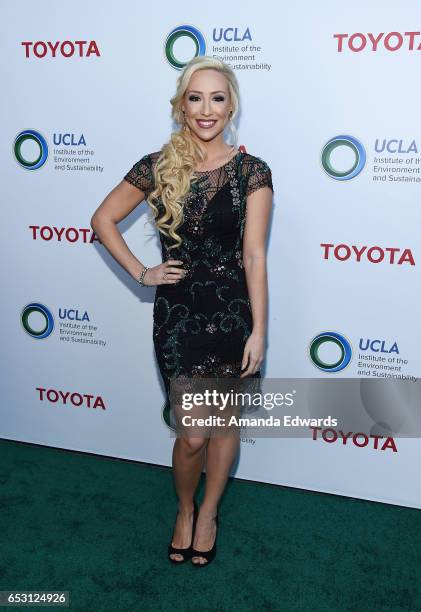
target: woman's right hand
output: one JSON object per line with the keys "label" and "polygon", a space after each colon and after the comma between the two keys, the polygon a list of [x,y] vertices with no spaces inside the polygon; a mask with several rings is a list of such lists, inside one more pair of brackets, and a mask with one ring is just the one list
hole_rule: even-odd
{"label": "woman's right hand", "polygon": [[170,259],[158,265],[150,268],[146,272],[143,281],[145,286],[152,286],[164,284],[175,284],[185,277],[187,271],[179,266],[184,263],[179,260]]}

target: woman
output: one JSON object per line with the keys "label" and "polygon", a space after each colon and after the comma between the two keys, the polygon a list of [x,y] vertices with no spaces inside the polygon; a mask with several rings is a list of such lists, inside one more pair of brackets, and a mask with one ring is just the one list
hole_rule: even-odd
{"label": "woman", "polygon": [[[104,200],[92,217],[91,226],[115,259],[143,286],[157,286],[153,314],[153,338],[155,351],[166,392],[166,407],[169,407],[170,380],[180,377],[259,377],[265,350],[267,296],[266,241],[273,191],[270,168],[263,160],[224,142],[224,130],[227,126],[236,135],[233,121],[239,110],[238,84],[234,72],[223,61],[200,55],[189,62],[177,80],[177,92],[171,100],[173,118],[181,127],[160,150],[143,156]],[[216,552],[217,507],[239,448],[239,437],[180,436],[175,441],[173,451],[174,482],[178,497],[178,509],[172,541],[168,549],[169,559],[175,564],[190,559],[197,568],[209,564]],[[116,226],[145,198],[151,207],[161,243],[162,263],[148,268],[132,254]],[[206,486],[204,498],[199,511],[193,498],[206,460]]]}

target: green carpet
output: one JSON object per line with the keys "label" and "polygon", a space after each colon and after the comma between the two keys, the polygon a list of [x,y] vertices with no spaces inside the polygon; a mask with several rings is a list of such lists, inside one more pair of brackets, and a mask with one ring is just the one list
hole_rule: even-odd
{"label": "green carpet", "polygon": [[[174,566],[167,561],[166,550],[175,519],[176,501],[171,469],[0,440],[1,521],[2,533],[0,568],[0,590],[70,590],[70,609],[80,612],[149,611],[296,611],[421,611],[421,512],[417,510],[282,487],[230,479],[219,508],[220,516],[217,557],[209,567],[198,569],[186,564]],[[203,481],[197,497],[203,496]],[[12,609],[30,610],[35,608],[21,607]]]}

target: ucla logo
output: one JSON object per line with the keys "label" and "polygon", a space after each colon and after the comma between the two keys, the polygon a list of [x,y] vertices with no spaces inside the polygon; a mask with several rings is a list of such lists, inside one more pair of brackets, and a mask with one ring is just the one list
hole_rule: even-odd
{"label": "ucla logo", "polygon": [[[168,35],[165,42],[165,55],[167,60],[172,67],[178,70],[182,70],[187,63],[194,57],[206,54],[206,44],[204,36],[196,27],[189,25],[180,25],[173,29]],[[192,56],[186,61],[184,61],[176,56],[174,48],[176,42],[184,38],[186,38],[193,41],[195,50]]]}
{"label": "ucla logo", "polygon": [[[340,371],[347,367],[350,362],[352,355],[352,348],[350,343],[343,335],[336,332],[323,332],[314,337],[310,343],[309,348],[309,353],[310,359],[315,366],[322,371],[331,373]],[[320,353],[323,347],[325,354],[322,358]],[[337,357],[337,350],[339,347],[339,357]],[[334,355],[330,356],[331,352]]]}
{"label": "ucla logo", "polygon": [[227,42],[241,42],[245,40],[251,41],[252,39],[249,28],[248,28],[243,32],[238,28],[228,27],[230,28],[219,28],[219,33],[215,27],[213,30],[213,40],[216,42],[226,41]]}
{"label": "ucla logo", "polygon": [[65,319],[73,321],[90,321],[88,313],[86,311],[82,312],[78,312],[80,311],[76,309],[61,308],[60,306],[59,311],[59,319]]}
{"label": "ucla logo", "polygon": [[21,167],[27,170],[36,170],[44,165],[48,157],[48,146],[47,141],[41,133],[34,130],[28,129],[21,132],[16,136],[13,147],[14,156]]}
{"label": "ucla logo", "polygon": [[374,352],[389,353],[387,354],[394,353],[399,354],[398,344],[395,342],[389,346],[385,340],[375,339],[372,340],[368,338],[366,339],[360,338],[359,346],[360,350],[365,351],[370,350]]}
{"label": "ucla logo", "polygon": [[83,134],[77,136],[72,133],[67,133],[63,134],[59,133],[53,133],[53,141],[55,145],[74,146],[82,146],[80,145],[86,146],[86,142]]}
{"label": "ucla logo", "polygon": [[403,142],[403,140],[392,139],[388,140],[384,139],[381,144],[379,139],[376,139],[375,144],[375,151],[378,153],[388,153],[392,154],[397,153],[402,154],[413,153],[418,154],[418,150],[417,148],[416,141],[414,140],[406,146]]}
{"label": "ucla logo", "polygon": [[[24,329],[32,338],[39,339],[45,339],[51,334],[54,328],[54,319],[50,310],[44,305],[40,303],[33,302],[26,305],[23,309],[21,315],[21,322]],[[40,325],[36,325],[37,320],[40,321]]]}
{"label": "ucla logo", "polygon": [[[339,135],[329,140],[322,149],[321,159],[321,163],[324,170],[330,177],[336,180],[349,180],[355,178],[364,168],[366,161],[366,154],[364,146],[354,137],[347,135]],[[348,168],[342,169],[337,168],[332,158],[334,153],[346,153],[351,151],[353,155],[353,159]]]}

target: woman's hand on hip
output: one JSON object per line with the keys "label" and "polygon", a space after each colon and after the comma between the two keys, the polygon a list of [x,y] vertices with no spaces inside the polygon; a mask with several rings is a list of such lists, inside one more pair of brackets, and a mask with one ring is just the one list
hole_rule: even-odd
{"label": "woman's hand on hip", "polygon": [[145,286],[152,286],[166,284],[175,284],[185,277],[187,271],[179,266],[184,263],[179,260],[170,259],[158,265],[147,269],[143,280]]}

